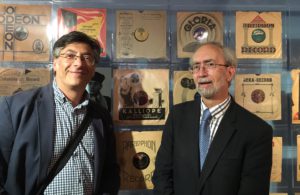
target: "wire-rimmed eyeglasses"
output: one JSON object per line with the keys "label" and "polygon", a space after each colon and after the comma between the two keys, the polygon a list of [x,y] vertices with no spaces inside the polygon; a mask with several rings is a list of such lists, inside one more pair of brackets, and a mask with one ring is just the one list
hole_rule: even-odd
{"label": "wire-rimmed eyeglasses", "polygon": [[80,58],[82,62],[83,61],[88,65],[94,65],[95,61],[94,57],[93,56],[89,54],[77,55],[73,53],[70,53],[66,52],[68,53],[63,53],[58,56],[65,58],[65,59],[68,63],[72,63],[79,58]]}
{"label": "wire-rimmed eyeglasses", "polygon": [[203,61],[202,66],[201,65],[201,63],[196,63],[190,66],[189,70],[193,73],[197,73],[196,72],[200,71],[201,67],[202,67],[203,68],[206,70],[209,69],[214,69],[218,66],[230,67],[228,66],[230,65],[224,64],[218,64],[212,61],[207,61],[209,62],[204,62]]}

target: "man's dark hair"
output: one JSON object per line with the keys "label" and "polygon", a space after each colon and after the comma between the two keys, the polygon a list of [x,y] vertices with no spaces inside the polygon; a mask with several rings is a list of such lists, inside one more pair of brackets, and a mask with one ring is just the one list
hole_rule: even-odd
{"label": "man's dark hair", "polygon": [[53,47],[53,56],[56,58],[58,58],[60,54],[60,51],[66,47],[68,45],[74,43],[84,43],[90,46],[93,51],[94,58],[96,63],[98,63],[100,59],[101,47],[98,41],[82,32],[77,31],[73,31],[69,33],[64,35],[58,39],[55,43]]}

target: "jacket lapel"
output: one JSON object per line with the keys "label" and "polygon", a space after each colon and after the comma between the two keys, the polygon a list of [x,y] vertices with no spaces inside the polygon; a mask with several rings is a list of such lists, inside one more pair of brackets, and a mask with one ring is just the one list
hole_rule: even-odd
{"label": "jacket lapel", "polygon": [[43,87],[41,92],[39,95],[39,99],[36,104],[35,110],[37,115],[38,127],[39,135],[41,140],[39,144],[40,160],[40,168],[39,181],[46,177],[48,169],[49,164],[52,156],[53,141],[53,125],[54,117],[53,94],[52,85],[46,85],[48,86],[44,88]]}
{"label": "jacket lapel", "polygon": [[235,103],[232,98],[231,106],[230,104],[230,106],[226,112],[219,126],[216,134],[210,146],[206,159],[205,163],[202,170],[200,179],[200,183],[198,187],[198,191],[200,192],[203,187],[205,182],[210,174],[213,170],[221,155],[226,147],[227,144],[236,130],[235,125],[236,114],[235,109]]}

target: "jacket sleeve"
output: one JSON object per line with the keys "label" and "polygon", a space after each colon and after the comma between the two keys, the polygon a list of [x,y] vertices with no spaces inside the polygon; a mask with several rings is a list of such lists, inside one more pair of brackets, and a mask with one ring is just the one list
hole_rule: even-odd
{"label": "jacket sleeve", "polygon": [[164,128],[162,138],[161,145],[159,149],[156,157],[154,174],[152,178],[152,181],[154,185],[154,189],[153,191],[155,195],[169,195],[174,194],[173,187],[173,168],[172,170],[173,164],[173,133],[172,112],[170,112]]}
{"label": "jacket sleeve", "polygon": [[15,133],[13,129],[11,114],[8,103],[7,102],[5,97],[4,99],[0,101],[0,194],[2,195],[6,194],[4,186],[5,186],[7,175],[7,171],[12,148],[14,141]]}
{"label": "jacket sleeve", "polygon": [[254,195],[252,194],[268,195],[269,193],[270,179],[272,163],[272,129],[270,125],[266,124],[257,124],[257,130],[255,134],[248,135],[251,139],[250,138],[245,149],[245,155],[242,172],[241,173],[241,181],[238,195]]}

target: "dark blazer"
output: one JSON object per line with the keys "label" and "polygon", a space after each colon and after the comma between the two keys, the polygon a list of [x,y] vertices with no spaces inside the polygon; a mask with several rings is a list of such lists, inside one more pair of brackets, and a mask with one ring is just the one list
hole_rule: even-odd
{"label": "dark blazer", "polygon": [[154,194],[166,195],[171,194],[181,195],[185,194],[190,195],[269,195],[269,189],[272,158],[272,127],[258,117],[236,104],[233,99],[221,122],[214,138],[210,146],[202,172],[200,171],[198,139],[199,131],[200,107],[200,99],[176,105],[169,115],[163,132],[162,143],[157,155],[153,180],[154,186]]}
{"label": "dark blazer", "polygon": [[[52,83],[47,86],[33,90],[21,92],[13,96],[5,98],[0,105],[0,194],[23,195],[30,195],[34,194],[39,184],[46,178],[49,165],[53,151],[54,122],[55,122],[54,104]],[[94,194],[101,194],[105,192],[116,195],[120,184],[119,169],[116,159],[115,142],[111,118],[109,112],[98,106],[94,111],[92,123],[95,130],[95,177]],[[103,130],[98,127],[103,124]]]}

